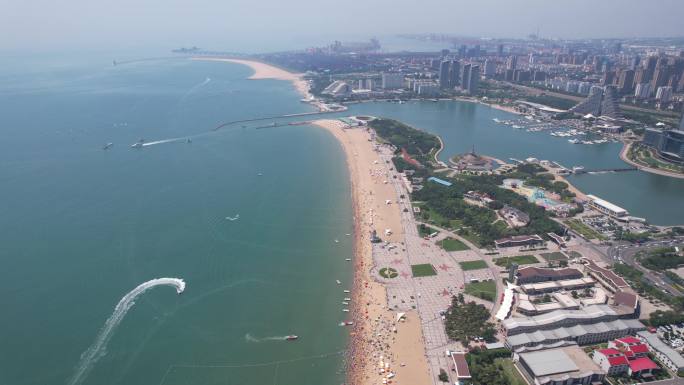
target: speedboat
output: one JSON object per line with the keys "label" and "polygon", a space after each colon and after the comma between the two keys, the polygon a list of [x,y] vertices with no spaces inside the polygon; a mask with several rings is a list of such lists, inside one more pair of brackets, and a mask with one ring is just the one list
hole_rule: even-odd
{"label": "speedboat", "polygon": [[285,340],[290,341],[297,340],[298,338],[298,336],[296,335],[289,335],[285,337]]}
{"label": "speedboat", "polygon": [[145,141],[141,138],[139,141],[131,145],[131,148],[142,148]]}
{"label": "speedboat", "polygon": [[111,143],[107,143],[103,146],[103,150],[106,150],[112,147],[113,145],[113,143],[109,142]]}

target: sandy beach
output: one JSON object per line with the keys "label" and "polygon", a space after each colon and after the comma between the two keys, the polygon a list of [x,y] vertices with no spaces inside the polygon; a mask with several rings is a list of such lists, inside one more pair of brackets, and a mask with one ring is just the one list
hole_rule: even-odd
{"label": "sandy beach", "polygon": [[202,57],[195,57],[190,60],[207,61],[228,62],[240,64],[250,67],[255,72],[248,78],[253,80],[268,79],[272,79],[290,81],[298,92],[305,98],[310,98],[309,87],[308,81],[304,80],[302,74],[293,73],[269,64],[253,60],[222,58]]}
{"label": "sandy beach", "polygon": [[[373,264],[370,231],[375,230],[388,242],[403,242],[405,238],[402,229],[399,205],[384,203],[387,199],[396,202],[399,198],[391,183],[384,183],[388,165],[377,162],[379,158],[375,151],[370,132],[364,128],[344,129],[345,125],[337,120],[319,120],[314,123],[330,132],[340,143],[345,153],[350,174],[354,207],[355,229],[355,286],[353,290],[352,316],[354,323],[349,351],[349,383],[354,384],[380,384],[384,375],[380,372],[380,363],[389,364],[389,370],[397,375],[392,379],[395,384],[428,384],[432,382],[426,358],[421,326],[417,313],[413,311],[407,313],[405,322],[396,322],[396,312],[388,310],[385,287],[374,280],[369,271]],[[384,235],[385,229],[392,229],[393,233],[389,236]]]}

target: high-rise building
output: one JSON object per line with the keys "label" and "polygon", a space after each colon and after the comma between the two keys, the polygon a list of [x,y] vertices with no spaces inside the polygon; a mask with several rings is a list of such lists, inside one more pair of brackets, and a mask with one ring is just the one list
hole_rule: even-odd
{"label": "high-rise building", "polygon": [[[652,83],[652,88],[655,89],[666,85],[669,79],[669,66],[665,65],[659,65],[655,70],[651,83]],[[663,63],[660,59],[658,63]]]}
{"label": "high-rise building", "polygon": [[640,82],[649,82],[652,80],[655,70],[658,59],[656,56],[650,56],[645,60],[644,65],[644,74],[642,79],[640,79]]}
{"label": "high-rise building", "polygon": [[470,82],[470,74],[471,64],[465,64],[462,66],[461,77],[461,87],[463,90],[467,90]]}
{"label": "high-rise building", "polygon": [[397,89],[404,88],[404,75],[400,73],[382,73],[381,78],[382,84],[382,88],[387,89]]}
{"label": "high-rise building", "polygon": [[650,83],[638,83],[636,86],[634,96],[638,99],[646,99],[650,97],[651,91],[651,87]]}
{"label": "high-rise building", "polygon": [[581,82],[578,87],[578,93],[584,95],[588,95],[590,91],[592,84],[588,82]]}
{"label": "high-rise building", "polygon": [[443,61],[442,61],[440,65],[439,76],[439,85],[441,89],[449,89],[449,80],[450,62],[445,60]]}
{"label": "high-rise building", "polygon": [[618,84],[620,92],[624,94],[631,92],[634,86],[634,79],[635,71],[630,69],[626,69],[628,70],[623,70],[620,74],[620,76]]}
{"label": "high-rise building", "polygon": [[616,86],[607,86],[602,88],[598,87],[593,87],[588,97],[577,105],[573,107],[570,111],[580,114],[591,114],[595,116],[606,116],[614,119],[618,119],[622,117],[617,98],[617,91]]}
{"label": "high-rise building", "polygon": [[602,80],[602,84],[606,86],[608,85],[612,85],[614,82],[615,76],[615,72],[611,71],[606,71],[608,72],[605,72]]}
{"label": "high-rise building", "polygon": [[671,101],[673,92],[672,91],[672,87],[668,86],[662,86],[657,89],[656,96],[656,100],[660,101],[662,103],[667,103]]}
{"label": "high-rise building", "polygon": [[470,73],[467,91],[470,95],[472,95],[476,94],[479,88],[480,76],[480,67],[477,65],[473,65],[470,69]]}
{"label": "high-rise building", "polygon": [[449,88],[452,89],[460,84],[460,62],[456,60],[452,61],[451,61],[450,65],[449,76]]}
{"label": "high-rise building", "polygon": [[509,70],[515,70],[517,66],[517,56],[513,55],[507,59],[506,68]]}
{"label": "high-rise building", "polygon": [[498,44],[497,49],[497,56],[501,57],[502,55],[503,57],[504,45],[502,44]]}
{"label": "high-rise building", "polygon": [[484,76],[488,78],[490,78],[494,76],[496,71],[496,64],[493,60],[487,59],[484,64]]}

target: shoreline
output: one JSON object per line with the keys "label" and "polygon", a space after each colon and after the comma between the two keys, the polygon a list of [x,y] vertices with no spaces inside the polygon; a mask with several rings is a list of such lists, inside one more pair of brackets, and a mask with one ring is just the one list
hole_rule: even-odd
{"label": "shoreline", "polygon": [[[351,314],[354,325],[351,331],[348,350],[347,375],[349,383],[357,385],[375,385],[382,380],[377,363],[383,360],[392,364],[391,371],[396,374],[395,380],[410,384],[432,384],[425,354],[425,345],[421,323],[416,310],[407,312],[406,322],[396,322],[395,313],[388,308],[386,286],[371,274],[376,270],[370,238],[370,230],[376,230],[379,234],[386,228],[392,229],[393,233],[382,238],[392,243],[405,241],[399,205],[385,203],[385,198],[399,199],[392,185],[383,183],[387,169],[384,163],[374,163],[379,156],[375,151],[369,130],[364,127],[347,128],[340,120],[324,119],[310,122],[315,126],[322,128],[329,132],[342,147],[350,176],[354,217],[354,284],[352,290]],[[396,334],[388,334],[392,326],[397,328]]]}
{"label": "shoreline", "polygon": [[[351,185],[354,232],[353,259],[353,282],[351,290],[350,318],[354,323],[350,330],[346,352],[347,382],[356,385],[375,385],[383,380],[378,370],[378,361],[392,362],[391,371],[397,376],[392,380],[410,384],[428,384],[433,382],[427,361],[421,321],[416,310],[406,312],[406,322],[397,322],[395,313],[388,308],[386,286],[371,275],[374,265],[370,231],[375,230],[380,234],[386,229],[392,229],[393,233],[383,239],[397,243],[405,241],[399,204],[386,205],[385,198],[398,202],[399,198],[393,186],[383,181],[388,173],[387,165],[377,162],[379,155],[374,147],[370,131],[366,128],[347,129],[345,123],[335,119],[321,119],[308,122],[312,126],[322,128],[329,132],[342,148],[347,166]],[[309,93],[309,84],[302,76],[268,64],[253,60],[218,58],[191,58],[195,60],[229,62],[248,66],[255,72],[248,79],[267,79],[288,80],[315,107],[321,108]],[[393,326],[394,334],[389,332]],[[369,167],[368,171],[362,169]]]}
{"label": "shoreline", "polygon": [[621,150],[619,154],[620,159],[626,163],[635,167],[640,171],[673,178],[684,179],[684,174],[676,173],[664,170],[657,169],[643,165],[630,159],[627,155],[633,143],[625,141]]}

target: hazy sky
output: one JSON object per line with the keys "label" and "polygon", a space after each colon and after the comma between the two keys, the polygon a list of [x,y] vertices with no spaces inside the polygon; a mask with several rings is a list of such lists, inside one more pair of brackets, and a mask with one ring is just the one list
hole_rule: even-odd
{"label": "hazy sky", "polygon": [[302,48],[336,38],[341,40],[404,33],[437,32],[490,37],[523,37],[539,28],[541,36],[554,37],[684,36],[684,0],[345,0],[7,0],[0,0],[0,50],[15,50],[30,46],[31,50],[78,49],[107,46],[118,48],[135,47],[172,47],[195,44],[207,48],[243,50],[250,45],[262,49],[287,49]]}

